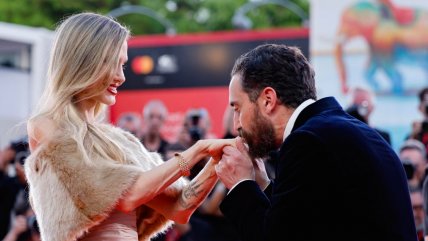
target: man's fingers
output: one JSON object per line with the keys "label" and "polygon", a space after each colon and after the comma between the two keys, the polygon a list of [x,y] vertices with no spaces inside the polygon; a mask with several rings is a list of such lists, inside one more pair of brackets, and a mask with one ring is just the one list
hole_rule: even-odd
{"label": "man's fingers", "polygon": [[227,168],[227,164],[225,158],[222,158],[215,166],[215,170],[217,174],[218,175],[222,173],[224,173]]}
{"label": "man's fingers", "polygon": [[256,169],[263,170],[265,169],[264,160],[260,158],[258,158],[254,160],[253,164]]}
{"label": "man's fingers", "polygon": [[221,166],[220,162],[221,164],[221,161],[214,166],[216,167],[214,167],[217,174],[217,176],[220,172],[221,174],[221,169],[220,164]]}

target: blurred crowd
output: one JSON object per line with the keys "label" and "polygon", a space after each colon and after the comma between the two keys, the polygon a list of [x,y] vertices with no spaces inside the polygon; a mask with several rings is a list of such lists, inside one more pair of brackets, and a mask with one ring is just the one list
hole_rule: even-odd
{"label": "blurred crowd", "polygon": [[[211,123],[210,115],[206,108],[190,109],[185,114],[181,129],[173,142],[168,141],[162,134],[162,129],[168,116],[168,110],[161,100],[152,100],[145,105],[140,113],[122,113],[117,122],[117,126],[130,132],[141,140],[142,144],[150,151],[155,151],[160,153],[166,161],[172,158],[175,152],[180,152],[187,149],[198,140],[209,138],[234,138],[237,134],[233,127],[233,109],[227,106],[222,123]],[[40,240],[40,236],[37,221],[28,199],[28,190],[24,170],[25,160],[29,153],[27,136],[9,143],[0,153],[0,240],[11,241],[33,241]],[[406,139],[402,141],[397,154],[401,159],[407,178],[416,227],[419,239],[424,241],[424,236],[428,234],[428,219],[425,218],[428,210],[428,180],[427,176],[428,142],[428,87],[419,91],[419,110],[423,116],[423,120],[409,120],[411,131]],[[191,218],[188,224],[177,224],[171,229],[156,238],[157,241],[236,241],[240,240],[233,228],[223,217],[218,205],[227,193],[226,188],[219,182],[208,197]],[[368,89],[361,87],[357,87],[350,92],[350,104],[344,108],[351,115],[370,126],[371,126],[370,117],[375,107],[375,95]],[[269,177],[274,179],[275,158],[266,158],[265,164]],[[216,136],[211,131],[212,124],[223,125],[224,132],[222,136]],[[191,171],[190,179],[196,176],[207,160],[201,160]],[[391,144],[390,134],[385,131],[372,126],[387,143]]]}

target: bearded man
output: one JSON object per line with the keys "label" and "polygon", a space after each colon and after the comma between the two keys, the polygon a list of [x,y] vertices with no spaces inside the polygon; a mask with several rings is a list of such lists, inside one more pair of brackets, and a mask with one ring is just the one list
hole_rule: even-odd
{"label": "bearded man", "polygon": [[[347,114],[332,96],[317,100],[313,69],[299,49],[282,45],[267,44],[256,48],[238,58],[232,71],[229,89],[229,101],[234,110],[234,124],[241,137],[237,139],[237,147],[225,147],[223,157],[216,167],[217,174],[226,187],[230,190],[221,204],[221,211],[236,227],[243,241],[303,240],[308,241],[316,240],[387,241],[417,241],[406,178],[402,165],[396,154],[375,130]],[[273,151],[277,151],[277,163],[274,182],[268,179],[261,159],[266,157]]]}

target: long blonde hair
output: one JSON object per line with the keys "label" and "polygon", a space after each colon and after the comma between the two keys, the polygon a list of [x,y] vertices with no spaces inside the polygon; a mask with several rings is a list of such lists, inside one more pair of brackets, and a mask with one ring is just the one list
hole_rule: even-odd
{"label": "long blonde hair", "polygon": [[[91,13],[82,13],[68,17],[58,26],[49,62],[47,85],[38,105],[30,121],[40,117],[48,118],[56,124],[61,135],[66,135],[74,139],[81,149],[82,153],[89,154],[94,150],[102,156],[111,158],[120,162],[124,162],[124,155],[118,143],[114,140],[106,138],[104,133],[95,126],[85,122],[76,107],[77,102],[91,98],[106,90],[112,79],[119,63],[120,48],[129,36],[129,30],[110,18],[102,15]],[[104,107],[102,103],[97,103],[95,109],[95,116],[99,116]]]}

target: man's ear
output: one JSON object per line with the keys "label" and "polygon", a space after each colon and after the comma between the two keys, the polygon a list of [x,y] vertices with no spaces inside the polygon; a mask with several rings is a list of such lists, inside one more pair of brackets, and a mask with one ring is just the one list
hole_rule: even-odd
{"label": "man's ear", "polygon": [[259,98],[260,103],[259,103],[261,108],[268,114],[270,114],[276,107],[279,102],[276,92],[273,88],[269,87],[265,87],[261,92]]}

